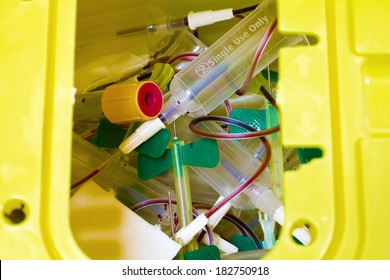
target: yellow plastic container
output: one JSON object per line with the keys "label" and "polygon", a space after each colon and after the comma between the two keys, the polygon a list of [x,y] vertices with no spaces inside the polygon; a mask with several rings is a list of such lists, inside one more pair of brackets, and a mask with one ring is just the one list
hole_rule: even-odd
{"label": "yellow plastic container", "polygon": [[[280,73],[279,94],[283,145],[294,147],[320,147],[323,152],[322,158],[314,160],[297,171],[284,173],[284,201],[286,209],[286,222],[277,245],[265,258],[274,259],[390,259],[390,222],[389,218],[390,174],[386,161],[390,156],[390,114],[388,110],[390,101],[390,35],[388,11],[390,7],[390,1],[346,0],[303,0],[297,1],[279,0],[278,28],[285,33],[304,33],[314,36],[318,41],[314,46],[284,49],[280,52],[279,69]],[[0,70],[2,90],[0,97],[2,125],[0,164],[0,259],[87,259],[74,240],[69,225],[69,201],[72,109],[72,96],[76,1],[25,0],[27,1],[0,1],[0,32],[2,40],[0,47]],[[309,246],[299,246],[291,237],[292,230],[303,224],[309,225],[313,240]],[[198,10],[224,8],[214,3],[211,7],[199,5]],[[171,6],[187,8],[181,1],[169,1]],[[241,1],[240,7],[254,1]],[[176,8],[171,14],[180,14],[180,8]],[[119,6],[120,1],[111,1],[113,5]],[[80,12],[86,12],[85,5],[80,7]],[[168,3],[163,2],[162,7],[167,9]],[[97,3],[90,11],[100,7]]]}

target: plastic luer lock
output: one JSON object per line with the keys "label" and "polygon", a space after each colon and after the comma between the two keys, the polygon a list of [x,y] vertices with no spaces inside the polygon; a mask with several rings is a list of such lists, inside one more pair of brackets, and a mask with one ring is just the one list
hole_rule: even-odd
{"label": "plastic luer lock", "polygon": [[[171,98],[165,103],[159,119],[163,122],[170,124],[182,115],[187,114],[194,117],[206,115],[234,93],[243,85],[253,60],[256,51],[261,41],[276,18],[276,7],[274,1],[266,1],[259,5],[253,12],[240,22],[174,77],[171,84]],[[288,37],[274,32],[258,64],[254,74],[258,73],[278,57],[278,52],[280,48],[297,44],[302,40],[303,36]],[[151,124],[147,123],[121,144],[120,149],[127,154],[135,148],[134,143],[140,143],[132,138],[140,138],[146,142],[144,129],[149,131],[162,129],[157,127],[151,128],[157,123]]]}

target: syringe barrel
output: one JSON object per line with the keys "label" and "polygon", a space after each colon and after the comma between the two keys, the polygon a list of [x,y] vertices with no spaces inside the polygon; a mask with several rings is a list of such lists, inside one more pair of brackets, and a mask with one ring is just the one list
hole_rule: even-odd
{"label": "syringe barrel", "polygon": [[[262,39],[276,17],[276,9],[274,0],[267,4],[260,4],[258,8],[236,25],[204,52],[177,74],[175,76],[171,84],[171,94],[181,112],[194,117],[206,115],[242,86],[247,75],[257,49]],[[256,69],[255,75],[278,57],[278,50],[282,47],[293,45],[300,41],[302,37],[289,37],[274,32],[264,52]],[[169,124],[169,118],[165,118]]]}
{"label": "syringe barrel", "polygon": [[[164,104],[161,120],[169,124],[176,120],[180,115],[187,114],[193,117],[205,116],[235,92],[242,87],[250,69],[253,59],[262,39],[269,29],[272,23],[276,18],[276,8],[275,1],[265,1],[255,10],[236,25],[193,61],[177,74],[175,76],[171,83],[170,100]],[[280,48],[294,45],[302,41],[303,36],[288,36],[280,34],[275,31],[267,45],[263,53],[254,73],[256,75],[278,57],[278,52]]]}

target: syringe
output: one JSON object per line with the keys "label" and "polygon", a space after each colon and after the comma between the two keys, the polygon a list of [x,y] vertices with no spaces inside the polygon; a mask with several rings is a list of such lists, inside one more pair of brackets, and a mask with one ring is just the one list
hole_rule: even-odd
{"label": "syringe", "polygon": [[[141,126],[127,139],[119,147],[123,153],[127,154],[160,130],[165,127],[164,123],[170,124],[182,115],[188,114],[193,117],[206,115],[234,93],[242,86],[252,63],[254,55],[262,39],[270,28],[276,17],[275,1],[265,1],[255,10],[216,42],[175,76],[171,84],[171,97],[164,105],[163,110],[159,118],[146,122]],[[302,36],[289,37],[274,32],[263,54],[254,74],[259,72],[276,59],[280,48],[296,44],[302,40]]]}

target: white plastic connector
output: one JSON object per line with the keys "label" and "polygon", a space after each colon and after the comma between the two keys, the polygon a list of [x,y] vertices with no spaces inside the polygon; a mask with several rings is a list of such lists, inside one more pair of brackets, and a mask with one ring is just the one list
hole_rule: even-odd
{"label": "white plastic connector", "polygon": [[[221,236],[213,232],[212,234],[213,234],[214,245],[217,246],[220,251],[225,254],[230,254],[238,252],[238,248],[232,244],[220,237]],[[206,233],[202,239],[202,243],[208,245],[210,245],[209,239],[207,234]]]}
{"label": "white plastic connector", "polygon": [[194,30],[199,27],[212,24],[216,22],[230,19],[234,17],[232,9],[225,9],[223,10],[211,11],[210,9],[209,11],[197,12],[198,13],[190,12],[188,15],[188,25],[191,30]]}
{"label": "white plastic connector", "polygon": [[[217,226],[220,221],[226,214],[229,210],[231,206],[232,206],[230,202],[227,202],[226,204],[213,214],[209,217],[209,221],[208,225],[211,230],[212,230]],[[222,196],[220,196],[214,205],[218,204],[224,197]]]}
{"label": "white plastic connector", "polygon": [[124,154],[128,154],[136,148],[141,144],[150,138],[157,133],[157,132],[165,127],[164,123],[158,118],[155,118],[155,119],[144,122],[133,134],[126,139],[120,144],[119,148]]}
{"label": "white plastic connector", "polygon": [[[311,236],[307,228],[305,227],[302,227],[294,229],[292,233],[294,237],[295,237],[304,245],[308,245],[311,241]],[[282,226],[284,225],[284,206],[280,206],[275,212],[273,216],[273,219]]]}
{"label": "white plastic connector", "polygon": [[229,242],[225,240],[222,238],[220,238],[218,244],[215,245],[225,254],[230,254],[238,252],[238,248]]}
{"label": "white plastic connector", "polygon": [[280,225],[283,226],[284,224],[284,206],[280,206],[279,209],[278,207],[274,213],[272,218]]}
{"label": "white plastic connector", "polygon": [[294,237],[298,239],[302,244],[306,246],[307,245],[311,242],[311,236],[306,227],[302,227],[294,229],[292,233]]}
{"label": "white plastic connector", "polygon": [[185,227],[181,229],[176,233],[175,238],[179,244],[180,243],[183,246],[187,245],[202,228],[207,224],[209,220],[208,219],[204,214],[201,214],[193,220],[190,224]]}

